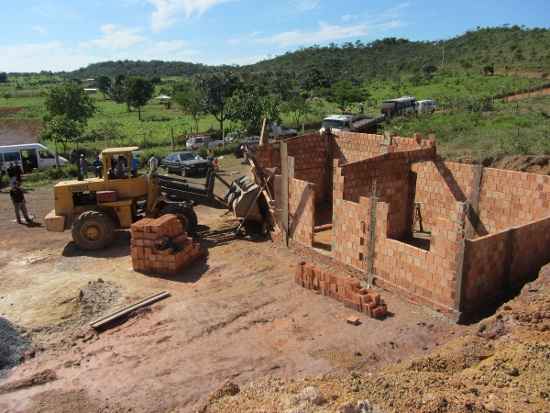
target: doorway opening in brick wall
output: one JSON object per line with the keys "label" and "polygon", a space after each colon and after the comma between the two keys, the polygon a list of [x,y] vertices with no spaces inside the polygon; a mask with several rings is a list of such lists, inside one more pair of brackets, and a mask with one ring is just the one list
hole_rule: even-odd
{"label": "doorway opening in brick wall", "polygon": [[332,249],[332,201],[325,201],[327,200],[317,203],[315,211],[315,221],[313,239],[313,247],[330,252]]}

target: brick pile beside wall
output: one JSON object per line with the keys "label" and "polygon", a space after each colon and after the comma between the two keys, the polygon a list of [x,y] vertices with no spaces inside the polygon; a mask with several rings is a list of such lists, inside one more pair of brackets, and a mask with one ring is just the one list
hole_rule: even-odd
{"label": "brick pile beside wall", "polygon": [[295,282],[302,287],[315,291],[325,296],[333,298],[343,303],[346,307],[366,314],[371,317],[379,319],[384,318],[387,314],[387,307],[383,300],[381,300],[380,295],[375,292],[361,287],[359,280],[351,277],[338,276],[321,270],[313,265],[305,263],[301,263],[296,267]]}
{"label": "brick pile beside wall", "polygon": [[155,272],[165,274],[175,274],[202,255],[199,244],[194,242],[187,235],[180,220],[174,215],[168,214],[156,219],[145,218],[133,224],[131,228],[132,242],[131,240],[132,263],[135,271],[144,272]]}

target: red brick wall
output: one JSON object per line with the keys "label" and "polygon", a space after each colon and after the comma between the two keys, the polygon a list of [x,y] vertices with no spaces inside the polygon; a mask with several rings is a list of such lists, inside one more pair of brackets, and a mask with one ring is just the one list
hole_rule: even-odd
{"label": "red brick wall", "polygon": [[343,199],[357,202],[361,196],[371,197],[375,180],[376,188],[377,197],[390,205],[389,230],[389,236],[393,238],[401,238],[407,236],[410,228],[411,218],[409,166],[405,159],[390,159],[392,155],[382,155],[374,158],[345,165],[340,170],[344,178],[343,187]]}
{"label": "red brick wall", "polygon": [[420,299],[437,307],[451,310],[455,308],[456,302],[458,260],[461,252],[462,232],[461,222],[464,216],[464,210],[462,204],[456,202],[455,209],[448,219],[440,218],[433,230],[431,247],[430,251],[423,250],[402,242],[387,237],[388,215],[389,204],[379,203],[377,209],[376,251],[374,265],[377,282],[389,288],[401,289],[413,294]]}
{"label": "red brick wall", "polygon": [[466,240],[464,258],[463,295],[464,310],[471,311],[483,306],[504,293],[509,286],[520,286],[531,276],[539,271],[542,266],[550,262],[550,217],[513,228],[472,240]]}
{"label": "red brick wall", "polygon": [[295,241],[307,246],[312,246],[313,242],[313,237],[315,210],[315,192],[313,184],[297,179],[289,178],[289,218],[290,226],[289,235]]}
{"label": "red brick wall", "polygon": [[539,272],[540,268],[550,262],[550,215],[549,217],[529,223],[511,230],[513,233],[513,259],[511,265],[511,284],[516,285],[521,284],[526,281],[527,277]]}
{"label": "red brick wall", "polygon": [[347,132],[336,132],[334,136],[333,145],[334,158],[339,159],[342,164],[360,161],[369,158],[381,155],[387,152],[398,152],[422,149],[433,148],[435,155],[435,143],[433,140],[412,138],[392,137],[390,145],[385,145],[385,137],[382,135]]}
{"label": "red brick wall", "polygon": [[333,205],[332,254],[336,260],[345,264],[361,270],[366,270],[366,264],[364,260],[367,254],[369,239],[370,211],[370,199],[361,197],[359,203],[344,200],[340,197],[335,197]]}
{"label": "red brick wall", "polygon": [[266,144],[268,145],[259,146],[255,154],[255,157],[259,165],[264,168],[279,168],[280,170],[281,163],[280,148],[279,144]]}
{"label": "red brick wall", "polygon": [[480,219],[490,234],[510,227],[527,223],[539,219],[550,216],[550,176],[487,168],[483,172],[482,185],[480,197]]}
{"label": "red brick wall", "polygon": [[421,208],[424,230],[431,231],[435,227],[440,217],[447,217],[455,210],[456,202],[464,202],[471,198],[474,180],[474,166],[452,162],[445,162],[438,160],[413,164],[411,169],[416,175],[416,191],[415,202],[422,203]]}
{"label": "red brick wall", "polygon": [[327,197],[328,185],[327,175],[330,167],[328,160],[327,142],[325,137],[319,134],[310,134],[287,140],[288,150],[288,156],[294,158],[294,178],[315,184],[316,202],[323,200]]}
{"label": "red brick wall", "polygon": [[465,245],[462,295],[463,299],[463,308],[468,311],[471,311],[481,304],[498,294],[502,294],[506,287],[507,283],[507,277],[506,272],[509,267],[507,248],[508,231],[498,233],[489,235],[472,240],[466,240]]}

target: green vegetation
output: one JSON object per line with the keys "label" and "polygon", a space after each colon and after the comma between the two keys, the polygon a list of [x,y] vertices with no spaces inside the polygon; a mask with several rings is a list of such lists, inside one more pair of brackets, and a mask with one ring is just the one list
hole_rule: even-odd
{"label": "green vegetation", "polygon": [[444,155],[454,158],[465,156],[477,160],[511,154],[543,154],[550,155],[550,96],[541,96],[529,98],[518,102],[503,103],[499,101],[494,103],[494,107],[486,108],[491,110],[452,110],[440,112],[430,115],[406,118],[397,118],[387,125],[385,129],[403,136],[409,136],[417,132],[426,136],[431,133],[435,134],[440,151]]}
{"label": "green vegetation", "polygon": [[[360,42],[324,47],[314,46],[245,67],[213,67],[177,62],[108,62],[95,64],[73,73],[7,74],[7,82],[0,83],[0,117],[52,120],[56,112],[50,102],[53,92],[70,88],[81,91],[85,87],[97,87],[102,93],[87,97],[98,110],[86,122],[79,120],[81,129],[59,120],[47,127],[44,136],[46,144],[57,140],[96,152],[106,146],[137,145],[158,155],[169,151],[173,141],[178,149],[184,144],[187,135],[193,132],[211,133],[217,136],[236,129],[257,134],[263,117],[299,128],[315,129],[325,115],[341,110],[364,111],[378,116],[382,100],[411,94],[420,99],[432,98],[438,102],[439,111],[432,116],[396,119],[385,128],[403,134],[436,132],[442,152],[455,156],[466,153],[487,154],[516,153],[548,153],[548,123],[549,103],[547,98],[532,98],[517,105],[503,103],[499,97],[518,91],[527,90],[549,82],[550,62],[550,29],[526,29],[514,26],[480,29],[449,40],[434,42],[413,42],[402,39],[385,39],[366,44]],[[155,93],[173,96],[173,105],[158,103],[150,99]],[[138,75],[141,83],[131,98],[128,86]],[[68,98],[63,113],[73,113],[74,102]],[[138,116],[131,111],[133,107],[138,109]],[[70,139],[61,139],[62,134]]]}

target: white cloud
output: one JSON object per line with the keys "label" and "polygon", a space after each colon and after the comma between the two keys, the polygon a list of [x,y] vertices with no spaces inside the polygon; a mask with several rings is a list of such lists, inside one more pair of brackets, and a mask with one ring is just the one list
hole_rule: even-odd
{"label": "white cloud", "polygon": [[140,34],[140,29],[134,29],[121,27],[111,24],[107,24],[100,27],[103,36],[97,39],[82,43],[80,47],[111,49],[126,49],[136,45],[145,41],[147,39]]}
{"label": "white cloud", "polygon": [[320,4],[320,0],[294,0],[295,5],[299,11],[305,12],[308,11],[313,10],[318,8]]}
{"label": "white cloud", "polygon": [[102,47],[103,43],[96,45],[93,41],[80,44],[75,47],[71,47],[64,43],[58,41],[9,45],[0,45],[0,54],[3,58],[0,64],[0,71],[15,72],[38,72],[42,70],[61,71],[69,71],[78,69],[91,63],[112,60],[155,60],[188,61],[197,56],[199,52],[193,49],[183,40],[153,41],[147,39],[126,49],[120,48],[108,48]]}
{"label": "white cloud", "polygon": [[283,47],[301,45],[309,45],[345,39],[355,37],[361,37],[369,35],[369,28],[367,24],[359,24],[350,26],[332,25],[321,22],[317,31],[290,31],[277,34],[267,37],[259,38],[257,42],[269,44],[275,44]]}
{"label": "white cloud", "polygon": [[32,31],[42,36],[47,34],[48,33],[47,29],[42,26],[38,25],[32,26]]}
{"label": "white cloud", "polygon": [[209,9],[219,4],[234,0],[147,0],[155,9],[152,15],[151,22],[153,31],[157,32],[172,26],[181,15],[189,18],[195,15],[200,16],[206,12]]}
{"label": "white cloud", "polygon": [[79,50],[66,47],[60,42],[55,41],[43,43],[33,43],[10,45],[4,46],[0,44],[0,54],[3,58],[0,64],[0,71],[17,72],[37,72],[43,70],[61,71],[66,70],[75,70],[92,62],[93,58],[89,54],[83,53]]}

